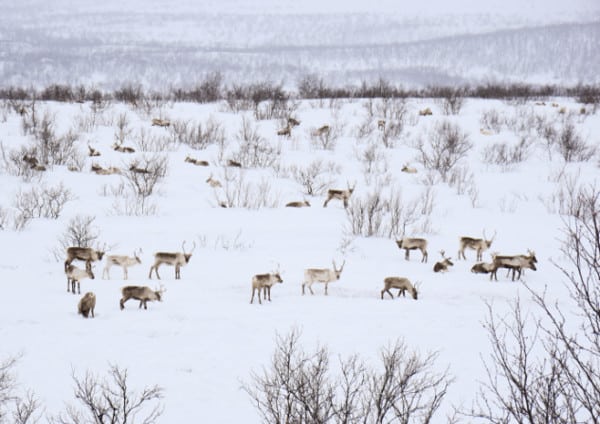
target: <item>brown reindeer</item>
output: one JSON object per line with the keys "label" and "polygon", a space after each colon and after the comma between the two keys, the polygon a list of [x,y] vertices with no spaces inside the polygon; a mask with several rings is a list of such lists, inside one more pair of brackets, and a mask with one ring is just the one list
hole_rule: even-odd
{"label": "brown reindeer", "polygon": [[94,312],[96,304],[96,295],[92,292],[87,292],[80,300],[78,304],[78,314],[80,314],[87,319],[91,312],[91,317],[94,318]]}
{"label": "brown reindeer", "polygon": [[293,207],[298,208],[305,207],[309,207],[311,206],[309,202],[310,201],[305,200],[303,201],[294,201],[290,202],[285,205],[287,207]]}
{"label": "brown reindeer", "polygon": [[333,199],[337,199],[343,201],[344,207],[347,208],[349,199],[355,189],[356,183],[351,187],[347,182],[347,190],[337,189],[328,189],[328,196],[323,205],[323,207],[327,207],[328,202]]}
{"label": "brown reindeer", "polygon": [[405,259],[409,261],[410,250],[420,250],[422,254],[422,258],[421,262],[427,262],[428,257],[427,246],[427,240],[422,238],[408,238],[406,237],[396,241],[396,243],[400,249],[405,249]]}
{"label": "brown reindeer", "polygon": [[185,252],[185,240],[182,245],[182,252],[156,252],[154,264],[150,267],[149,278],[152,279],[152,271],[154,270],[156,275],[159,280],[160,278],[158,271],[159,265],[164,264],[171,265],[175,267],[175,279],[180,279],[180,268],[188,263],[196,246],[195,242],[194,242],[192,250],[188,253]]}
{"label": "brown reindeer", "polygon": [[266,300],[271,301],[270,292],[271,294],[271,287],[275,284],[279,283],[283,283],[279,272],[275,273],[265,274],[258,274],[253,276],[252,281],[252,294],[250,302],[252,305],[254,297],[256,291],[258,291],[258,299],[260,305],[261,303],[261,289],[263,292],[263,298]]}
{"label": "brown reindeer", "polygon": [[197,166],[209,166],[209,162],[204,160],[201,160],[193,158],[188,155],[187,155],[184,161],[190,163],[191,163]]}
{"label": "brown reindeer", "polygon": [[477,261],[481,261],[483,252],[491,247],[493,241],[496,235],[496,231],[491,239],[487,240],[484,229],[482,239],[467,237],[461,237],[459,241],[459,245],[458,258],[466,259],[464,252],[466,248],[476,250],[477,254]]}
{"label": "brown reindeer", "polygon": [[65,272],[67,272],[67,267],[71,264],[73,260],[78,259],[86,262],[86,270],[91,271],[91,262],[98,261],[102,260],[102,258],[105,252],[101,250],[97,250],[87,247],[69,247],[66,251],[67,255],[67,259],[65,260],[64,265]]}
{"label": "brown reindeer", "polygon": [[443,259],[443,260],[434,264],[433,271],[437,273],[438,272],[447,272],[449,266],[453,266],[454,265],[450,258],[445,257],[445,251],[441,249],[440,253]]}
{"label": "brown reindeer", "polygon": [[408,278],[402,277],[386,277],[384,280],[384,287],[381,291],[381,299],[383,299],[385,293],[388,293],[393,299],[394,297],[390,289],[394,288],[399,290],[397,297],[401,295],[405,297],[406,290],[412,295],[413,299],[418,300],[418,293],[417,288],[415,288]]}
{"label": "brown reindeer", "polygon": [[120,309],[123,310],[125,302],[131,299],[140,300],[139,308],[144,307],[147,311],[147,301],[162,301],[162,294],[167,291],[161,285],[161,289],[153,290],[146,286],[126,286],[121,289],[122,294],[122,298],[120,300]]}

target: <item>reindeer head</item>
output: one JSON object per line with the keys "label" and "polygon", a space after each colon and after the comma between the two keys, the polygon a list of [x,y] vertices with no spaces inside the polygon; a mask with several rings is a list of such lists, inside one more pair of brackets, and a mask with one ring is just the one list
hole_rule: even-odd
{"label": "reindeer head", "polygon": [[534,251],[528,249],[527,251],[532,263],[537,263],[537,259]]}
{"label": "reindeer head", "polygon": [[333,269],[337,280],[339,280],[345,264],[345,259],[343,262],[340,268],[338,270],[337,268],[334,260],[332,261],[333,265]]}
{"label": "reindeer head", "polygon": [[418,298],[418,293],[420,289],[420,281],[417,281],[413,286],[413,291],[412,289],[411,294],[414,300],[417,300]]}
{"label": "reindeer head", "polygon": [[139,250],[139,253],[135,253],[138,251],[134,250],[133,255],[134,258],[138,264],[140,264],[142,263],[140,258],[139,255],[141,255],[142,251],[141,247]]}
{"label": "reindeer head", "polygon": [[189,253],[185,252],[185,240],[182,244],[182,249],[184,257],[186,264],[189,263],[190,257],[191,259],[192,254],[195,249],[196,245],[195,241],[194,241],[192,249]]}
{"label": "reindeer head", "polygon": [[155,289],[154,291],[156,298],[156,300],[161,301],[162,301],[162,294],[166,292],[166,288],[162,285],[160,287]]}
{"label": "reindeer head", "polygon": [[490,248],[494,240],[497,233],[495,231],[493,236],[488,240],[485,233],[485,230],[483,230],[483,241],[485,245],[485,248],[488,249]]}

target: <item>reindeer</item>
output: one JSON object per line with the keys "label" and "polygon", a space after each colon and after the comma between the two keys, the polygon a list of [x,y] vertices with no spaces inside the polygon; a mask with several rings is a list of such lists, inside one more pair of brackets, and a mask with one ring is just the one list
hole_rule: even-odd
{"label": "reindeer", "polygon": [[150,170],[146,168],[142,168],[138,167],[138,163],[137,161],[133,161],[130,166],[129,169],[129,171],[131,171],[135,173],[144,174],[150,174],[151,172]]}
{"label": "reindeer", "polygon": [[451,258],[446,258],[445,255],[445,251],[441,249],[440,253],[443,259],[442,261],[436,263],[433,268],[434,272],[447,272],[449,266],[454,266],[453,262],[451,262]]}
{"label": "reindeer", "polygon": [[489,274],[487,273],[493,272],[494,265],[492,261],[492,263],[479,262],[479,263],[474,264],[471,269],[472,274],[473,273],[484,274]]}
{"label": "reindeer", "polygon": [[[94,273],[90,270],[83,270],[73,265],[68,265],[65,271],[67,276],[67,292],[71,291],[75,295],[75,285],[77,285],[77,290],[80,295],[80,281],[86,278],[95,279]],[[68,289],[71,288],[71,290]]]}
{"label": "reindeer", "polygon": [[91,157],[96,157],[101,155],[101,153],[97,150],[88,144],[88,146],[87,146],[89,151],[88,155]]}
{"label": "reindeer", "polygon": [[494,254],[493,257],[493,268],[490,275],[490,281],[494,280],[498,282],[497,275],[497,270],[500,268],[506,268],[510,271],[512,271],[512,277],[511,281],[515,281],[516,274],[518,271],[518,275],[517,279],[521,279],[522,269],[527,268],[537,271],[535,264],[537,260],[534,253],[528,250],[529,255],[516,255],[510,256]]}
{"label": "reindeer", "polygon": [[150,267],[149,278],[151,279],[153,269],[154,270],[158,279],[160,278],[158,271],[159,266],[162,264],[172,265],[175,266],[175,279],[180,279],[180,270],[181,266],[185,266],[189,261],[196,246],[195,242],[194,242],[192,250],[188,253],[185,252],[185,240],[182,244],[182,252],[156,252],[154,264]]}
{"label": "reindeer", "polygon": [[240,162],[230,159],[228,159],[227,162],[227,166],[234,167],[236,167],[241,168],[242,166]]}
{"label": "reindeer", "polygon": [[209,166],[209,165],[208,161],[196,159],[191,157],[188,155],[187,155],[184,161],[199,166]]}
{"label": "reindeer", "polygon": [[289,117],[287,122],[288,126],[288,127],[292,127],[299,126],[301,122],[292,117]]}
{"label": "reindeer", "polygon": [[121,170],[118,168],[114,167],[104,168],[96,164],[92,164],[91,166],[91,170],[98,175],[108,175],[121,174]]}
{"label": "reindeer", "polygon": [[377,122],[377,126],[378,130],[383,131],[385,131],[386,121],[384,120],[378,120]]}
{"label": "reindeer", "polygon": [[311,206],[309,202],[310,201],[304,200],[302,201],[294,201],[290,202],[285,205],[287,207],[294,207],[298,208],[305,207],[309,207]]}
{"label": "reindeer", "polygon": [[481,261],[483,252],[491,247],[493,241],[496,235],[496,231],[490,240],[488,240],[485,234],[485,229],[483,232],[483,239],[478,239],[464,236],[460,238],[459,245],[458,258],[466,259],[464,251],[467,248],[472,249],[477,251],[477,261]]}
{"label": "reindeer", "polygon": [[323,205],[323,207],[327,207],[328,202],[333,199],[337,199],[342,200],[345,208],[347,208],[349,199],[355,189],[356,183],[351,188],[348,182],[346,190],[338,189],[328,189],[328,196],[326,200]]}
{"label": "reindeer", "polygon": [[86,262],[86,270],[91,271],[91,262],[98,261],[102,260],[102,258],[105,252],[100,250],[96,250],[88,247],[70,247],[66,249],[67,257],[64,263],[65,272],[67,272],[67,267],[71,264],[73,260],[78,259]]}
{"label": "reindeer", "polygon": [[292,137],[291,136],[291,128],[293,128],[289,125],[277,131],[277,135],[280,136]]}
{"label": "reindeer", "polygon": [[157,118],[153,118],[152,121],[152,126],[168,127],[171,125],[169,120],[166,120]]}
{"label": "reindeer", "polygon": [[222,187],[222,186],[219,180],[213,178],[212,172],[206,181],[211,187],[216,188]]}
{"label": "reindeer", "polygon": [[80,300],[78,304],[78,314],[80,314],[87,319],[91,312],[91,317],[94,318],[94,311],[96,303],[96,295],[92,292],[87,292]]}
{"label": "reindeer", "polygon": [[331,129],[329,125],[324,125],[320,127],[313,131],[313,136],[324,136],[329,134]]}
{"label": "reindeer", "polygon": [[167,291],[162,285],[160,289],[153,290],[146,286],[124,286],[121,290],[122,294],[122,298],[120,300],[120,309],[123,310],[125,302],[131,299],[140,300],[139,308],[144,307],[144,309],[147,309],[147,301],[162,301],[162,295]]}
{"label": "reindeer", "polygon": [[419,115],[422,116],[428,116],[433,114],[430,108],[428,107],[424,109],[419,111]]}
{"label": "reindeer", "polygon": [[103,272],[103,279],[107,278],[110,279],[109,271],[112,265],[116,265],[121,266],[123,270],[124,278],[126,281],[128,278],[128,267],[143,263],[142,262],[138,255],[142,253],[141,247],[138,254],[134,249],[133,258],[125,255],[108,255],[106,258],[106,263]]}
{"label": "reindeer", "polygon": [[410,173],[410,174],[414,174],[418,172],[416,168],[412,167],[408,167],[410,166],[408,164],[404,164],[402,168],[401,167],[401,172]]}
{"label": "reindeer", "polygon": [[272,285],[279,283],[283,283],[279,272],[274,273],[266,274],[258,274],[253,276],[252,281],[252,294],[250,303],[253,303],[254,296],[256,291],[258,291],[258,299],[260,305],[261,303],[261,290],[263,290],[263,298],[266,300],[272,301],[271,300],[270,294]]}
{"label": "reindeer", "polygon": [[399,289],[397,297],[401,295],[405,296],[407,290],[412,296],[416,301],[418,298],[418,292],[416,287],[412,284],[408,278],[400,277],[386,277],[384,280],[384,287],[381,291],[381,299],[383,299],[386,292],[393,298],[394,297],[390,289],[393,288]]}
{"label": "reindeer", "polygon": [[36,157],[26,154],[24,154],[22,160],[29,165],[30,169],[37,171],[45,171],[48,169],[43,165],[41,165]]}
{"label": "reindeer", "polygon": [[345,264],[345,259],[341,266],[338,270],[334,261],[332,261],[333,265],[333,269],[319,269],[313,268],[305,269],[304,274],[304,281],[302,285],[302,294],[305,295],[305,286],[308,286],[310,292],[314,295],[311,285],[316,282],[321,282],[325,284],[325,295],[329,294],[328,293],[328,283],[333,282],[339,280]]}
{"label": "reindeer", "polygon": [[131,147],[126,146],[122,146],[122,144],[120,143],[115,142],[112,146],[113,150],[123,153],[134,153],[135,151],[135,149]]}
{"label": "reindeer", "polygon": [[428,257],[427,246],[427,240],[422,238],[405,238],[407,237],[395,241],[400,249],[405,249],[405,259],[409,261],[410,250],[414,250],[419,249],[422,254],[422,258],[421,262],[427,262]]}

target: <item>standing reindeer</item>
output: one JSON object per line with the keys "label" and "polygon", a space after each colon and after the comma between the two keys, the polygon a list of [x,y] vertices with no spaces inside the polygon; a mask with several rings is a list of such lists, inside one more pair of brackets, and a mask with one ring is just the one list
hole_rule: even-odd
{"label": "standing reindeer", "polygon": [[311,285],[316,282],[320,282],[325,284],[325,295],[329,294],[328,293],[328,284],[337,280],[339,280],[345,264],[345,259],[341,266],[338,270],[334,261],[332,261],[333,269],[317,269],[313,268],[305,269],[304,274],[304,281],[302,285],[302,294],[305,295],[305,286],[308,286],[310,292],[314,295]]}
{"label": "standing reindeer", "polygon": [[500,268],[506,268],[510,271],[512,271],[512,281],[514,281],[518,271],[518,279],[520,279],[523,269],[528,268],[537,271],[535,264],[537,260],[534,253],[528,250],[528,255],[516,255],[510,256],[493,254],[493,268],[490,274],[490,282],[493,279],[497,281],[497,270]]}
{"label": "standing reindeer", "polygon": [[70,247],[66,249],[67,257],[64,263],[65,272],[67,272],[67,267],[71,264],[73,260],[78,259],[86,262],[86,270],[91,271],[91,262],[98,261],[102,260],[102,258],[105,252],[100,250],[96,250],[88,247]]}
{"label": "standing reindeer", "polygon": [[263,292],[263,298],[266,300],[271,301],[270,292],[273,285],[277,283],[283,283],[279,272],[274,273],[266,274],[258,274],[253,276],[252,281],[252,294],[250,303],[253,303],[254,296],[256,291],[258,291],[258,299],[260,305],[261,303],[261,289]]}
{"label": "standing reindeer", "polygon": [[75,287],[77,284],[77,291],[80,295],[80,281],[86,278],[95,279],[95,276],[91,270],[83,270],[73,265],[68,265],[65,272],[67,276],[67,290],[69,293],[69,288],[71,288],[71,292],[75,295]]}
{"label": "standing reindeer", "polygon": [[134,249],[133,258],[125,255],[110,255],[106,256],[106,263],[103,272],[103,279],[110,278],[109,271],[112,265],[122,266],[124,277],[126,281],[128,278],[128,267],[136,265],[141,264],[141,260],[139,256],[142,252],[141,247],[138,254]]}
{"label": "standing reindeer", "polygon": [[454,265],[450,258],[445,257],[445,251],[441,249],[440,253],[443,259],[442,261],[436,263],[433,268],[434,272],[447,272],[449,266],[453,266]]}
{"label": "standing reindeer", "polygon": [[94,316],[94,311],[96,303],[96,295],[92,292],[87,292],[80,300],[78,304],[78,313],[82,315],[83,317],[87,318],[91,312],[92,319]]}
{"label": "standing reindeer", "polygon": [[485,229],[483,232],[483,239],[479,239],[468,237],[461,237],[459,243],[458,259],[466,259],[464,251],[467,248],[477,251],[477,261],[481,261],[483,252],[491,247],[493,241],[496,235],[496,231],[490,240],[488,240],[485,234]]}
{"label": "standing reindeer", "polygon": [[400,277],[386,277],[384,280],[384,287],[381,291],[381,299],[383,299],[386,292],[393,298],[394,297],[390,289],[393,288],[399,289],[397,297],[401,295],[405,296],[406,290],[412,295],[413,299],[417,300],[418,296],[417,288],[415,288],[408,278]]}
{"label": "standing reindeer", "polygon": [[139,308],[144,307],[147,311],[147,301],[162,301],[162,294],[167,291],[162,285],[160,289],[153,290],[146,286],[126,286],[121,289],[122,295],[120,302],[120,309],[123,310],[125,302],[131,299],[140,300]]}
{"label": "standing reindeer", "polygon": [[182,244],[182,252],[156,252],[155,257],[154,264],[150,267],[149,278],[151,279],[153,269],[154,270],[158,279],[160,279],[158,271],[159,266],[162,264],[172,265],[175,266],[175,279],[180,279],[180,270],[181,266],[185,266],[189,261],[196,246],[195,242],[194,242],[192,250],[188,253],[185,252],[185,240]]}
{"label": "standing reindeer", "polygon": [[422,258],[421,262],[427,262],[428,257],[427,246],[427,240],[422,238],[404,238],[395,241],[400,249],[405,249],[405,259],[409,261],[410,250],[414,250],[419,249],[422,254]]}
{"label": "standing reindeer", "polygon": [[351,188],[348,182],[346,190],[338,189],[328,189],[328,196],[323,205],[323,207],[327,207],[328,202],[333,199],[342,200],[345,208],[347,208],[349,199],[355,189],[356,183]]}

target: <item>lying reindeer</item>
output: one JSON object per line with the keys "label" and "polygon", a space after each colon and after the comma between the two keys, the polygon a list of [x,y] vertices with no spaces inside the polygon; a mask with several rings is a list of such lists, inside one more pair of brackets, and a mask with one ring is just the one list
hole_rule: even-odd
{"label": "lying reindeer", "polygon": [[254,296],[256,291],[258,291],[258,299],[260,305],[261,303],[261,289],[263,292],[263,298],[266,300],[271,301],[270,292],[273,285],[277,283],[283,283],[283,280],[281,278],[280,273],[276,273],[264,274],[258,274],[253,276],[252,281],[252,294],[250,303],[253,303]]}
{"label": "lying reindeer", "polygon": [[126,286],[121,289],[122,295],[120,302],[120,309],[123,310],[125,302],[131,299],[140,300],[139,308],[144,307],[144,309],[147,309],[147,301],[162,301],[162,294],[167,291],[161,285],[161,288],[157,290],[153,290],[146,286]]}
{"label": "lying reindeer", "polygon": [[447,272],[449,266],[454,266],[453,262],[451,262],[451,258],[446,258],[445,256],[445,252],[443,249],[440,253],[443,259],[442,261],[438,262],[434,265],[433,271],[436,272]]}
{"label": "lying reindeer", "polygon": [[393,288],[399,289],[397,297],[401,295],[405,296],[406,290],[412,295],[413,299],[417,300],[418,296],[418,291],[412,284],[408,278],[400,277],[386,277],[384,280],[384,287],[381,293],[381,299],[385,298],[384,297],[384,293],[388,293],[392,298],[394,297],[390,289]]}

